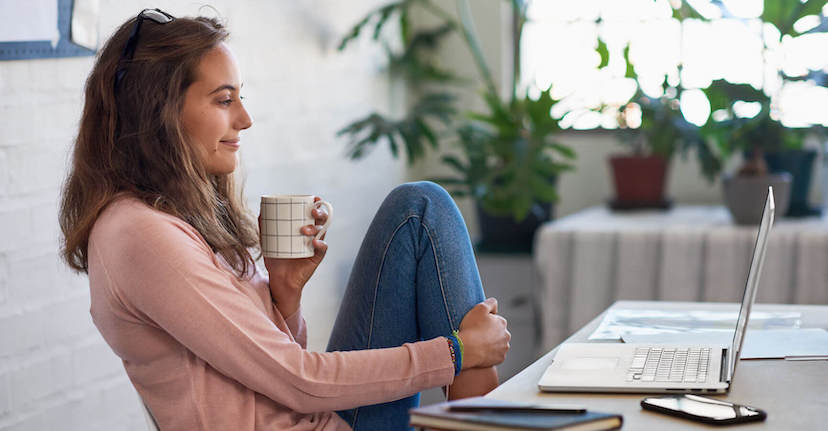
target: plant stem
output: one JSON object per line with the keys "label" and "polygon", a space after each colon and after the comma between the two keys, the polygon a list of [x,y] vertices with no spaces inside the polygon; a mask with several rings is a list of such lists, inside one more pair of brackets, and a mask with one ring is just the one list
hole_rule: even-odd
{"label": "plant stem", "polygon": [[451,14],[429,0],[423,0],[421,4],[423,8],[442,20],[447,24],[461,33],[466,44],[474,60],[475,65],[484,81],[488,91],[499,99],[497,88],[492,78],[491,73],[487,65],[474,30],[474,26],[471,17],[469,4],[467,0],[456,0],[458,14],[462,20],[458,22]]}
{"label": "plant stem", "polygon": [[458,14],[461,19],[461,30],[463,35],[472,54],[479,71],[484,80],[489,92],[495,97],[500,99],[496,86],[493,80],[489,69],[487,65],[474,30],[474,26],[469,5],[468,0],[456,0]]}
{"label": "plant stem", "polygon": [[512,55],[512,61],[513,65],[512,72],[512,88],[511,97],[514,102],[517,98],[517,92],[520,79],[521,63],[521,46],[520,46],[523,28],[525,21],[525,12],[521,5],[521,0],[512,0],[512,46],[513,50]]}
{"label": "plant stem", "polygon": [[[463,35],[463,39],[472,55],[474,55],[473,51],[466,36],[464,25],[458,21],[449,13],[430,0],[422,0],[421,3],[422,7],[436,17],[444,21],[444,23],[453,29],[458,31]],[[476,62],[476,66],[480,69],[479,65]],[[481,76],[485,73],[481,72]]]}
{"label": "plant stem", "polygon": [[451,26],[456,29],[460,29],[460,24],[447,12],[443,9],[429,0],[423,0],[421,3],[423,7],[434,15],[444,20]]}

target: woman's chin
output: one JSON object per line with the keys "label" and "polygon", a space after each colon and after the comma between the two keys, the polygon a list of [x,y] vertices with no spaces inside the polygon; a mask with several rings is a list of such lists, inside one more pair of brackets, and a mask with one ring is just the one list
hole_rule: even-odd
{"label": "woman's chin", "polygon": [[208,166],[208,172],[212,175],[220,176],[221,175],[227,175],[231,174],[236,170],[237,164],[235,161],[231,164],[219,164],[212,166]]}

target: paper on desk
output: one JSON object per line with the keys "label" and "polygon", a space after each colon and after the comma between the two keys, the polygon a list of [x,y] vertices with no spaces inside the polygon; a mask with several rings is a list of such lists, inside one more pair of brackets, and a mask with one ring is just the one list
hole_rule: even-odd
{"label": "paper on desk", "polygon": [[[597,329],[590,335],[589,340],[613,340],[617,341],[629,335],[682,334],[719,331],[732,334],[735,329],[739,310],[725,311],[685,310],[662,310],[610,309],[605,316]],[[750,316],[749,329],[792,329],[799,328],[801,321],[801,312],[779,312],[753,311]]]}
{"label": "paper on desk", "polygon": [[[828,331],[820,328],[809,328],[805,329],[752,329],[747,331],[740,359],[767,359],[771,358],[797,360],[828,360]],[[669,343],[694,344],[714,344],[729,345],[733,340],[733,330],[729,333],[718,331],[707,331],[709,332],[648,334],[628,334],[623,336],[623,342],[630,343],[662,344]]]}

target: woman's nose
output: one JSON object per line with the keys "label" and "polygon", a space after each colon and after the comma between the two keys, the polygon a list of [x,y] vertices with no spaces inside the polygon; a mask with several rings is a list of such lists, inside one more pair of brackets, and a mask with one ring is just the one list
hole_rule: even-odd
{"label": "woman's nose", "polygon": [[237,119],[237,127],[240,131],[248,128],[252,126],[253,122],[251,117],[245,108],[242,105],[239,113],[239,117]]}

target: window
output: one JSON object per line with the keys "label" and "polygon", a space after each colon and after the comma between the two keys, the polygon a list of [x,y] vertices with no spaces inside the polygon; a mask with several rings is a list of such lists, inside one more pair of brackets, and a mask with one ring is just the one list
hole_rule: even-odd
{"label": "window", "polygon": [[[772,115],[787,127],[804,127],[816,124],[828,125],[828,109],[824,108],[828,90],[812,79],[800,80],[783,79],[781,72],[790,77],[804,77],[828,73],[828,32],[812,32],[794,37],[782,36],[775,26],[760,19],[763,9],[763,0],[698,0],[688,2],[692,9],[708,20],[687,18],[682,21],[673,18],[674,9],[682,6],[680,0],[629,0],[621,1],[579,0],[543,0],[529,3],[521,48],[523,85],[535,93],[552,85],[554,98],[562,99],[551,113],[560,119],[563,127],[576,129],[617,128],[619,108],[627,103],[639,88],[650,97],[659,97],[663,94],[662,83],[682,88],[680,104],[685,119],[700,126],[710,119],[710,106],[701,90],[717,79],[725,79],[733,83],[747,83],[771,96],[775,109]],[[796,22],[794,28],[799,34],[813,28],[828,30],[823,18],[828,11],[827,5],[820,15],[809,15]],[[609,55],[607,66],[599,69],[601,57],[597,50],[600,40],[605,44]],[[746,116],[756,115],[756,109],[749,104],[736,107],[737,115]],[[638,79],[629,78],[625,53]]]}

